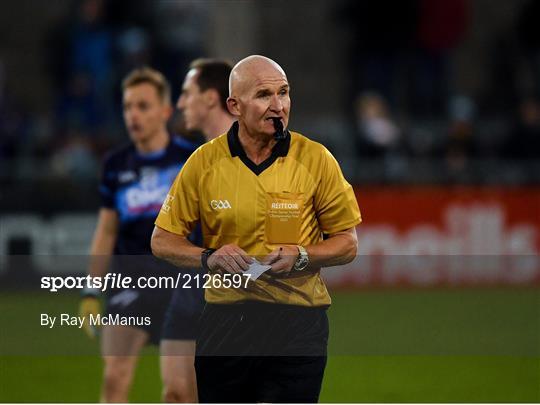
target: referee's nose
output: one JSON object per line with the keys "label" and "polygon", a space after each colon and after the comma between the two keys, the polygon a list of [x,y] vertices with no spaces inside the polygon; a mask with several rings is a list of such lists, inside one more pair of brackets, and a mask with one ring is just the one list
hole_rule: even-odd
{"label": "referee's nose", "polygon": [[283,103],[281,99],[278,95],[273,95],[271,98],[270,103],[270,107],[269,107],[272,112],[276,112],[278,113],[282,111],[283,109]]}

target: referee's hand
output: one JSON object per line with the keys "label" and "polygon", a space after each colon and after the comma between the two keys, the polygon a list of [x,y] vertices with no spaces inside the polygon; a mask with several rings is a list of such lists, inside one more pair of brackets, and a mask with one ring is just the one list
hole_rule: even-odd
{"label": "referee's hand", "polygon": [[271,265],[271,269],[268,271],[274,274],[288,274],[292,269],[297,259],[298,255],[298,248],[295,246],[288,246],[284,245],[274,250],[262,260],[261,264],[266,264]]}
{"label": "referee's hand", "polygon": [[218,272],[237,273],[241,274],[248,269],[253,260],[247,253],[237,246],[233,244],[229,244],[223,246],[210,255],[207,261],[208,268],[212,271]]}

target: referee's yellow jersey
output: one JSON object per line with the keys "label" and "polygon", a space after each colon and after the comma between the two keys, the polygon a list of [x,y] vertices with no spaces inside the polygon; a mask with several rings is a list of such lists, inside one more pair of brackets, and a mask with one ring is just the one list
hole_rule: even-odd
{"label": "referee's yellow jersey", "polygon": [[[217,249],[226,244],[235,244],[254,257],[262,258],[280,245],[287,244],[306,246],[320,242],[325,234],[330,234],[350,228],[361,222],[361,216],[352,187],[344,178],[337,162],[325,147],[295,132],[287,132],[287,137],[276,144],[270,157],[257,166],[247,158],[238,138],[238,124],[235,123],[229,132],[203,145],[192,154],[176,178],[157,218],[156,225],[170,232],[184,236],[189,235],[199,220],[202,228],[204,247]],[[256,281],[250,281],[245,288],[210,288],[205,291],[206,302],[226,304],[249,300],[305,306],[327,306],[331,301],[325,285],[318,272],[292,272],[287,277],[264,274]]]}

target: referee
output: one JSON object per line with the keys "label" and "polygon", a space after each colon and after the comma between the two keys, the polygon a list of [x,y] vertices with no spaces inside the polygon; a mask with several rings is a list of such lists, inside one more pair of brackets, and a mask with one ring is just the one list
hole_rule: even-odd
{"label": "referee", "polygon": [[[357,250],[355,227],[362,220],[351,185],[346,182],[335,159],[323,146],[287,129],[291,104],[287,77],[279,64],[265,57],[256,55],[243,59],[231,70],[227,108],[237,119],[228,132],[200,147],[188,160],[174,182],[157,218],[151,244],[154,254],[180,267],[201,267],[223,282],[211,283],[204,293],[207,303],[201,319],[195,361],[200,402],[317,402],[325,369],[328,334],[327,309],[332,302],[320,274],[321,268],[344,264],[353,260]],[[256,279],[243,284],[226,283],[226,278],[241,277],[242,273],[258,265],[255,260],[272,267]],[[195,246],[186,239],[198,221],[202,226],[204,249]]]}

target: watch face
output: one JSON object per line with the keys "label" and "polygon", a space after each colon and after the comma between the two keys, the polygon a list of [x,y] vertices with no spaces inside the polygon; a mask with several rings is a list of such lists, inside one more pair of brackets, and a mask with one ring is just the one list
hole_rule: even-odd
{"label": "watch face", "polygon": [[300,256],[294,266],[296,270],[302,270],[307,266],[308,262],[308,258],[304,256]]}
{"label": "watch face", "polygon": [[301,246],[297,246],[299,251],[299,254],[295,263],[293,267],[295,271],[300,271],[304,270],[307,266],[309,262],[309,258],[306,249]]}

